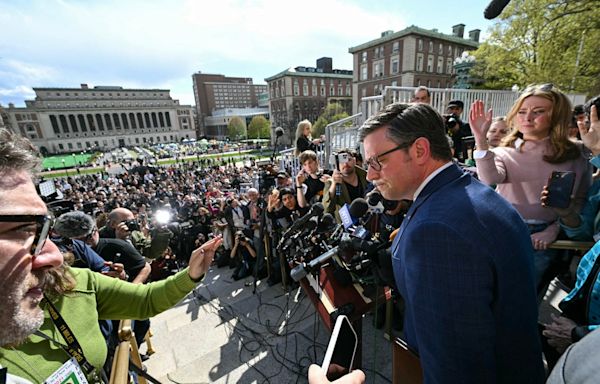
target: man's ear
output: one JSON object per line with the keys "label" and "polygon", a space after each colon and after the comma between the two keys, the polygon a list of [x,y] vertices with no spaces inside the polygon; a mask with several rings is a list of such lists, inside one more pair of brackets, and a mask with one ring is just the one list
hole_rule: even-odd
{"label": "man's ear", "polygon": [[413,144],[411,150],[411,154],[413,158],[418,164],[422,164],[428,160],[431,156],[430,143],[428,139],[423,137],[419,137]]}

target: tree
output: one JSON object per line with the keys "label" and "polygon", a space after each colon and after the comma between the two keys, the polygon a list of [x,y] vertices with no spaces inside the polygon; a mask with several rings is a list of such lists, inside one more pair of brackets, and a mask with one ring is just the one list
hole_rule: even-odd
{"label": "tree", "polygon": [[325,133],[325,127],[331,123],[340,120],[349,116],[348,114],[340,104],[336,103],[328,104],[325,109],[314,124],[313,127],[313,137],[319,137]]}
{"label": "tree", "polygon": [[500,21],[492,27],[489,39],[472,53],[478,60],[473,71],[474,75],[485,80],[482,88],[497,89],[509,89],[515,84],[521,88],[532,83],[553,83],[565,91],[595,94],[600,90],[600,62],[597,57],[598,53],[597,43],[600,36],[600,0],[524,0],[512,1],[500,17]]}
{"label": "tree", "polygon": [[260,115],[258,116],[254,116],[248,126],[248,138],[250,139],[261,138],[266,139],[270,138],[270,122],[264,116]]}
{"label": "tree", "polygon": [[246,137],[246,126],[245,122],[241,117],[235,116],[230,119],[228,126],[228,133],[229,137],[233,140],[240,140]]}

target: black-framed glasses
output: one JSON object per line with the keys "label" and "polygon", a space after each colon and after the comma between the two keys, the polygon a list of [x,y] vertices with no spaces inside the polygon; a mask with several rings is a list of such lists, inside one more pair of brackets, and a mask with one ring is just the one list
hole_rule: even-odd
{"label": "black-framed glasses", "polygon": [[373,156],[365,161],[367,168],[369,167],[376,171],[380,171],[382,168],[382,166],[379,160],[382,157],[389,154],[401,149],[404,149],[409,147],[415,142],[413,141],[410,142],[401,144],[389,150],[377,155]]}
{"label": "black-framed glasses", "polygon": [[54,217],[50,215],[0,215],[0,222],[23,223],[35,223],[36,226],[32,244],[30,249],[30,253],[35,256],[39,255],[48,237],[50,230],[54,223]]}

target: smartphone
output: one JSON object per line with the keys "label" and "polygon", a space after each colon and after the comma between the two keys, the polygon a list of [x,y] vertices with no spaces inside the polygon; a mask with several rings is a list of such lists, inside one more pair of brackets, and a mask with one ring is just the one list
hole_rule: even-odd
{"label": "smartphone", "polygon": [[358,344],[358,340],[357,335],[348,319],[345,315],[339,315],[336,320],[333,330],[325,355],[323,362],[321,366],[329,381],[335,380],[348,373],[352,370],[355,355]]}
{"label": "smartphone", "polygon": [[558,208],[568,208],[570,204],[571,196],[574,187],[575,177],[575,172],[569,171],[553,171],[547,186],[548,193],[546,202],[546,206]]}

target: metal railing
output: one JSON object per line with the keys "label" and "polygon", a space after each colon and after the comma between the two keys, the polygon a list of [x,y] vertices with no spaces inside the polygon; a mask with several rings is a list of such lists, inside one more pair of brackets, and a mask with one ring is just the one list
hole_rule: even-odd
{"label": "metal railing", "polygon": [[[326,141],[324,146],[318,154],[319,163],[326,168],[331,168],[329,161],[331,153],[342,148],[359,148],[357,132],[364,121],[375,114],[386,105],[396,102],[411,103],[416,87],[408,87],[386,86],[382,95],[366,97],[362,98],[357,114],[329,124],[325,130]],[[494,90],[458,89],[446,89],[430,88],[431,106],[441,114],[445,114],[448,103],[452,100],[461,100],[464,104],[464,109],[461,116],[462,120],[467,121],[472,103],[476,100],[483,100],[486,108],[492,108],[494,116],[505,116],[519,96],[519,92]],[[279,168],[288,170],[292,176],[300,169],[298,160],[294,153],[294,148],[279,152],[282,156]],[[580,94],[567,94],[573,105],[584,103],[587,96]]]}

